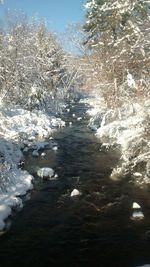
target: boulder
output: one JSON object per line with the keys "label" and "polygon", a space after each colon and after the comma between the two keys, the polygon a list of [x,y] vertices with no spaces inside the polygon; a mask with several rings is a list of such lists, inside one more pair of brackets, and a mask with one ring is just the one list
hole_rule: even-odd
{"label": "boulder", "polygon": [[40,178],[44,179],[48,179],[54,177],[54,170],[52,168],[44,167],[39,169],[38,168],[37,174]]}
{"label": "boulder", "polygon": [[79,117],[78,116],[77,121],[81,121],[82,119],[82,117]]}
{"label": "boulder", "polygon": [[142,211],[133,211],[133,213],[131,217],[132,220],[140,220],[144,219],[144,215]]}
{"label": "boulder", "polygon": [[43,159],[46,155],[45,151],[44,153],[43,151],[41,154],[41,157],[43,157]]}
{"label": "boulder", "polygon": [[132,205],[132,208],[135,209],[141,209],[141,207],[138,203],[134,202]]}
{"label": "boulder", "polygon": [[81,195],[80,194],[79,190],[75,189],[71,192],[71,196],[70,194],[71,197],[77,196]]}
{"label": "boulder", "polygon": [[53,152],[54,151],[57,151],[59,149],[57,148],[59,147],[56,146],[52,147]]}
{"label": "boulder", "polygon": [[136,173],[133,173],[133,176],[138,178],[142,177],[142,174],[138,172],[134,172]]}

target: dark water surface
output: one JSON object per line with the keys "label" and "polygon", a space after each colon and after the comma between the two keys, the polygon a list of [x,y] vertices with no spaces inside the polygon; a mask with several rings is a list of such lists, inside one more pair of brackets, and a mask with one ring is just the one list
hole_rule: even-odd
{"label": "dark water surface", "polygon": [[[57,181],[42,181],[36,177],[34,189],[31,195],[31,199],[25,202],[25,207],[13,219],[12,225],[9,231],[4,235],[0,237],[0,267],[18,266],[23,267],[36,267],[40,266],[47,267],[63,266],[78,267],[82,266],[119,267],[132,267],[139,266],[143,264],[150,263],[150,232],[146,233],[150,228],[150,192],[149,188],[139,189],[126,181],[118,182],[114,182],[109,179],[109,175],[113,167],[117,164],[119,156],[117,151],[113,150],[107,151],[101,148],[99,141],[87,127],[88,119],[85,112],[87,107],[83,104],[75,103],[70,112],[64,115],[66,122],[73,121],[72,127],[67,127],[54,134],[54,140],[58,145],[58,151],[48,149],[46,158],[33,158],[29,155],[25,168],[34,174],[36,166],[43,167],[52,167],[58,175]],[[135,221],[131,220],[132,208],[132,202],[137,201],[142,207],[145,218],[141,221]],[[79,189],[83,194],[74,198],[70,198],[70,193],[75,188]],[[84,117],[81,121],[77,121],[77,119],[72,117],[73,112],[78,117]]]}

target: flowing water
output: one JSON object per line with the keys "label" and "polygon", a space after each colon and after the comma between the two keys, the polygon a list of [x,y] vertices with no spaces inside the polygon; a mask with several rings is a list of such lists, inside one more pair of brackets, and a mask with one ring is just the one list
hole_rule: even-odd
{"label": "flowing water", "polygon": [[[65,266],[78,267],[82,266],[119,267],[133,267],[142,265],[150,262],[150,189],[147,187],[140,189],[125,180],[118,182],[111,181],[109,177],[112,169],[117,163],[119,159],[119,152],[115,149],[107,150],[102,147],[99,141],[91,130],[87,128],[88,120],[86,113],[86,105],[79,103],[75,103],[71,108],[70,112],[63,114],[68,126],[71,120],[74,125],[65,127],[53,135],[54,141],[58,146],[58,150],[54,151],[50,148],[46,150],[46,158],[33,158],[30,154],[27,158],[25,168],[31,173],[35,175],[34,190],[26,196],[25,207],[12,218],[12,224],[10,230],[4,235],[0,237],[0,267],[18,266],[21,267],[36,267]],[[36,177],[35,171],[37,167],[52,167],[58,175],[58,179],[50,181],[43,181]],[[143,220],[135,221],[131,219],[132,211],[132,203],[136,201],[141,205],[145,216]],[[70,193],[74,188],[78,189],[82,194],[79,196],[71,198]],[[77,120],[77,117],[82,117],[82,120]],[[76,119],[71,115],[75,113]]]}

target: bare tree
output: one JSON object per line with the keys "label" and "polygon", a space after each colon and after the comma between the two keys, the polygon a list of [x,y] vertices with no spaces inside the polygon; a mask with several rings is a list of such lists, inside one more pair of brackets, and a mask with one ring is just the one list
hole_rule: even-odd
{"label": "bare tree", "polygon": [[[1,57],[0,68],[0,81],[1,93],[5,96],[3,100],[8,103],[18,104],[30,109],[40,108],[44,108],[54,112],[59,108],[58,102],[64,100],[76,79],[75,70],[70,69],[69,58],[67,54],[63,51],[54,34],[48,31],[46,25],[42,22],[37,21],[36,19],[28,20],[25,14],[12,12],[7,17],[5,21],[6,27],[6,31],[3,31],[0,35],[0,44],[1,48],[0,53]],[[55,101],[57,97],[59,100]]]}

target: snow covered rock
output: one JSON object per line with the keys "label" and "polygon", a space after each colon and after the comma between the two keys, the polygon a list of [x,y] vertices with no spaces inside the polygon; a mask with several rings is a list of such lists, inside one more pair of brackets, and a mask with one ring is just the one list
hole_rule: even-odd
{"label": "snow covered rock", "polygon": [[82,119],[82,117],[79,117],[78,116],[77,121],[81,121]]}
{"label": "snow covered rock", "polygon": [[131,218],[133,220],[140,220],[144,219],[144,215],[142,211],[133,211]]}
{"label": "snow covered rock", "polygon": [[132,208],[135,209],[141,209],[141,207],[138,203],[134,202],[132,205]]}
{"label": "snow covered rock", "polygon": [[52,178],[54,175],[54,170],[52,168],[44,167],[42,168],[40,168],[37,172],[37,174],[40,178],[45,179]]}
{"label": "snow covered rock", "polygon": [[144,219],[144,215],[142,211],[141,207],[137,202],[133,202],[132,207],[133,208],[133,212],[131,218],[133,220],[140,220]]}
{"label": "snow covered rock", "polygon": [[136,173],[133,173],[133,176],[138,178],[142,177],[142,174],[138,172],[134,172]]}
{"label": "snow covered rock", "polygon": [[52,149],[53,151],[57,151],[58,149],[57,145],[56,147],[55,145]]}
{"label": "snow covered rock", "polygon": [[36,139],[34,135],[29,137],[28,136],[28,141],[32,141],[31,142],[35,140]]}
{"label": "snow covered rock", "polygon": [[42,151],[41,156],[43,159],[46,155],[46,153],[44,152],[43,153]]}
{"label": "snow covered rock", "polygon": [[79,192],[79,190],[75,189],[71,192],[71,196],[70,194],[71,197],[78,196],[82,193]]}
{"label": "snow covered rock", "polygon": [[52,119],[51,117],[51,127],[54,128],[64,127],[65,126],[65,122],[63,121],[59,118],[57,118],[53,117]]}

